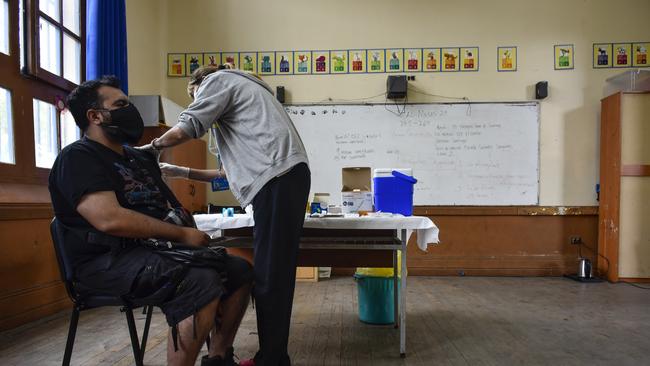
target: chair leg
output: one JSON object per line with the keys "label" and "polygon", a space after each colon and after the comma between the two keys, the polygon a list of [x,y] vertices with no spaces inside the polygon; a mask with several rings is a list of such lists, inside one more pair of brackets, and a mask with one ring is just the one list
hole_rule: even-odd
{"label": "chair leg", "polygon": [[140,348],[141,358],[143,361],[145,352],[148,335],[152,316],[153,308],[153,306],[149,305],[151,306],[145,306],[144,308],[147,314],[146,318]]}
{"label": "chair leg", "polygon": [[74,343],[75,339],[79,316],[79,309],[75,306],[73,309],[71,316],[68,335],[67,338],[64,356],[62,364],[64,366],[69,366]]}
{"label": "chair leg", "polygon": [[135,361],[136,366],[143,366],[143,356],[140,349],[133,311],[130,307],[125,307],[124,309],[127,320],[130,335]]}

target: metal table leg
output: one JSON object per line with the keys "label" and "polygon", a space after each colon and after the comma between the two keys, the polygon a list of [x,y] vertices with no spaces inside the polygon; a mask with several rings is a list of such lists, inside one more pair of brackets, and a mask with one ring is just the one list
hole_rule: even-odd
{"label": "metal table leg", "polygon": [[399,306],[398,283],[399,279],[398,266],[398,259],[397,250],[393,250],[393,286],[394,292],[393,290],[394,297],[393,295],[394,307],[394,328],[399,328]]}
{"label": "metal table leg", "polygon": [[401,277],[400,300],[400,320],[399,324],[400,330],[400,355],[403,359],[406,355],[406,298],[407,286],[406,282],[407,278],[406,252],[407,242],[407,230],[402,228],[401,233],[401,242],[402,246],[401,259]]}

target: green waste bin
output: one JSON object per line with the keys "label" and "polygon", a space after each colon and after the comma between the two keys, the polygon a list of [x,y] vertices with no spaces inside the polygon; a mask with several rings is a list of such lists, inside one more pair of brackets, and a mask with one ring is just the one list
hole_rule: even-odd
{"label": "green waste bin", "polygon": [[[363,275],[358,273],[353,276],[357,282],[358,296],[358,305],[359,317],[362,322],[373,324],[391,324],[395,322],[394,315],[394,281],[392,277],[379,277]],[[398,282],[398,296],[399,294],[399,280]]]}

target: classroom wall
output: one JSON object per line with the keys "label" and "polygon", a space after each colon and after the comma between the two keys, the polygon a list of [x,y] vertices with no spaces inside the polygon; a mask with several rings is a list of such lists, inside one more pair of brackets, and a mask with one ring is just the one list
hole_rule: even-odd
{"label": "classroom wall", "polygon": [[[399,47],[480,46],[480,68],[479,72],[417,74],[412,86],[427,93],[453,97],[467,97],[473,101],[504,101],[533,99],[533,84],[546,79],[550,86],[549,97],[541,103],[540,205],[597,205],[594,187],[598,180],[598,132],[600,100],[606,79],[622,70],[592,70],[592,42],[650,41],[647,13],[650,14],[650,2],[643,0],[599,0],[565,1],[505,0],[491,1],[469,0],[462,2],[423,0],[396,2],[386,0],[364,1],[299,1],[295,0],[265,1],[209,0],[177,1],[127,0],[127,15],[129,19],[129,71],[132,91],[157,91],[182,105],[190,102],[185,93],[186,78],[166,78],[166,52],[175,52],[378,48]],[[364,75],[296,76],[273,76],[264,78],[272,86],[285,85],[288,101],[293,103],[356,99],[380,94],[385,90],[386,74]],[[575,44],[575,70],[553,71],[553,44]],[[496,72],[496,47],[518,45],[518,72]],[[443,101],[443,99],[410,93],[409,102]],[[380,103],[384,97],[373,99]]]}

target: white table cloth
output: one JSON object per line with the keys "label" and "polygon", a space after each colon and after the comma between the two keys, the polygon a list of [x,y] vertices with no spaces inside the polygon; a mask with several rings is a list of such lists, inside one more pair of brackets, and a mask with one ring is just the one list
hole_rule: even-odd
{"label": "white table cloth", "polygon": [[[314,218],[307,216],[304,223],[304,228],[327,229],[380,229],[399,230],[406,229],[408,239],[414,230],[417,234],[417,244],[419,249],[426,251],[428,246],[439,242],[439,230],[433,222],[427,217],[394,215],[392,216],[331,217],[318,218]],[[244,214],[237,214],[232,217],[225,217],[221,214],[203,214],[194,216],[198,229],[207,233],[211,236],[216,236],[220,235],[220,230],[231,229],[254,226],[254,220],[252,215]]]}

